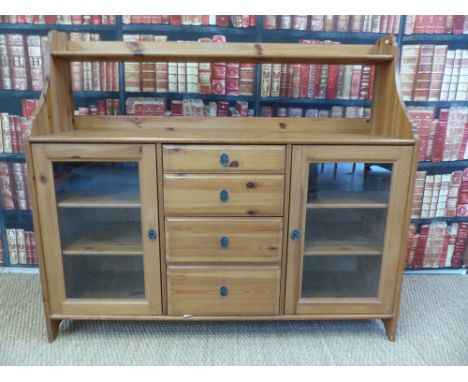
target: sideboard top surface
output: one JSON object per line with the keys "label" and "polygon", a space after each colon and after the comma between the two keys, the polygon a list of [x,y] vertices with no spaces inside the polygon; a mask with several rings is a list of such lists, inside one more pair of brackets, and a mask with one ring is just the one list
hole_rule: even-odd
{"label": "sideboard top surface", "polygon": [[348,120],[328,118],[324,119],[288,118],[243,118],[221,117],[216,118],[184,117],[146,117],[112,116],[108,117],[78,116],[74,118],[74,129],[53,134],[31,136],[29,141],[42,143],[51,142],[74,143],[84,142],[113,143],[224,143],[251,144],[335,144],[390,145],[412,145],[416,142],[413,137],[402,138],[388,137],[371,134],[369,119],[358,119]]}

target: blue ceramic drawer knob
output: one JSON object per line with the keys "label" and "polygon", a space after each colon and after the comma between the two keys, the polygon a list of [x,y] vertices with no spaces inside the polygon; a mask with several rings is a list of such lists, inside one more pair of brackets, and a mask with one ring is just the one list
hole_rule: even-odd
{"label": "blue ceramic drawer knob", "polygon": [[227,248],[229,245],[229,238],[226,236],[222,236],[219,241],[220,241],[220,244],[222,248]]}
{"label": "blue ceramic drawer knob", "polygon": [[226,153],[222,153],[219,160],[222,167],[227,167],[229,164],[229,155]]}
{"label": "blue ceramic drawer knob", "polygon": [[219,293],[221,297],[225,297],[228,295],[228,291],[229,292],[227,287],[225,286],[221,286],[219,289]]}
{"label": "blue ceramic drawer knob", "polygon": [[220,201],[223,203],[224,203],[228,202],[229,198],[229,192],[226,190],[221,190],[219,194]]}

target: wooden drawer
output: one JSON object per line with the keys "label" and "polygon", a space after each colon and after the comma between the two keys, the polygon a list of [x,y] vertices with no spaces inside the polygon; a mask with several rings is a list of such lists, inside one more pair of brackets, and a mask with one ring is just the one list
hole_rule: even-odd
{"label": "wooden drawer", "polygon": [[213,316],[234,315],[277,315],[279,312],[280,268],[275,266],[237,267],[231,266],[209,267],[169,266],[167,271],[168,293],[168,315],[181,315],[185,314]]}
{"label": "wooden drawer", "polygon": [[240,216],[244,215],[257,216],[283,216],[284,188],[284,175],[204,175],[166,174],[164,178],[164,202],[166,215],[205,216]]}
{"label": "wooden drawer", "polygon": [[281,257],[283,230],[282,218],[252,218],[166,218],[166,258],[168,262],[270,262],[279,261]]}
{"label": "wooden drawer", "polygon": [[269,172],[284,172],[285,168],[285,146],[242,145],[163,145],[163,154],[164,172]]}

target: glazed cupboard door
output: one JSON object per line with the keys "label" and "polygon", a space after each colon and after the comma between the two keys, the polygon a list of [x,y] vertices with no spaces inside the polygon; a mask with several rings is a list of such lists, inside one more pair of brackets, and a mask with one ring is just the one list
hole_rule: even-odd
{"label": "glazed cupboard door", "polygon": [[76,315],[80,316],[111,315],[161,314],[160,265],[158,235],[158,218],[155,145],[143,144],[91,144],[87,145],[59,144],[34,144],[33,149],[35,184],[37,193],[46,275],[49,286],[49,298],[52,314]]}
{"label": "glazed cupboard door", "polygon": [[293,150],[289,229],[285,314],[310,314],[328,316],[348,314],[353,315],[367,314],[384,315],[392,313],[397,276],[400,262],[401,240],[403,236],[403,222],[406,217],[405,211],[411,163],[411,148],[402,146],[295,146]]}

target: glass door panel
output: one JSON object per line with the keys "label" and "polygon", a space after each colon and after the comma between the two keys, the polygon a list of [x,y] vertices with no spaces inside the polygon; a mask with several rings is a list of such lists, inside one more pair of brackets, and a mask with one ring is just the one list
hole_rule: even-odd
{"label": "glass door panel", "polygon": [[140,192],[139,187],[139,164],[135,162],[60,162],[53,162],[58,219],[63,260],[63,269],[65,284],[65,298],[73,299],[145,299],[144,275]]}
{"label": "glass door panel", "polygon": [[386,221],[387,216],[392,164],[381,165],[370,163],[329,163],[309,163],[308,186],[305,220],[301,292],[300,298],[374,298],[378,296],[378,291]]}

